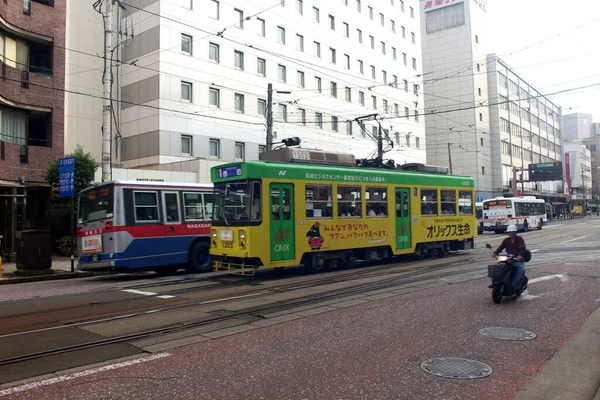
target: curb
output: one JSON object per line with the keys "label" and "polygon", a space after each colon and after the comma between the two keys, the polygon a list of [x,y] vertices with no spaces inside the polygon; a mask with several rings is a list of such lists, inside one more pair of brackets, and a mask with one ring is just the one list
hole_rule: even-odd
{"label": "curb", "polygon": [[0,285],[13,284],[34,282],[64,279],[79,278],[85,277],[89,277],[95,275],[91,272],[63,272],[56,271],[52,274],[35,276],[24,277],[6,274],[0,279]]}

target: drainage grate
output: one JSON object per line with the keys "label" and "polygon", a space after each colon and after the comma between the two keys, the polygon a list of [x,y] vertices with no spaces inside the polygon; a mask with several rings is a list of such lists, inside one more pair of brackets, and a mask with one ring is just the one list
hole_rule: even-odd
{"label": "drainage grate", "polygon": [[532,332],[525,330],[516,328],[496,327],[491,327],[487,328],[484,328],[479,331],[479,333],[488,337],[496,339],[519,341],[530,340],[536,338],[536,334]]}
{"label": "drainage grate", "polygon": [[427,360],[421,363],[420,366],[424,371],[430,374],[441,377],[457,379],[474,379],[486,377],[492,373],[492,369],[489,365],[473,360],[463,358],[447,357],[440,357]]}

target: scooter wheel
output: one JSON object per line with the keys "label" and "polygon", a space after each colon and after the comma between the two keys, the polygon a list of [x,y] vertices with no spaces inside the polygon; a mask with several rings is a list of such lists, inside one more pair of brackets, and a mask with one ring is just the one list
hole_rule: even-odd
{"label": "scooter wheel", "polygon": [[493,301],[495,304],[499,304],[501,302],[502,296],[502,285],[498,284],[494,285],[493,284],[492,293],[492,297]]}

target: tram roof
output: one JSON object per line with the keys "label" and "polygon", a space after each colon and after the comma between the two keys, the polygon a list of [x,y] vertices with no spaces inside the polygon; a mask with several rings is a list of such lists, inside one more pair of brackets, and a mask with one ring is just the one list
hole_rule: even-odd
{"label": "tram roof", "polygon": [[301,163],[286,163],[255,161],[222,164],[211,169],[211,182],[225,182],[243,179],[262,178],[297,180],[320,182],[364,183],[375,184],[379,183],[388,184],[405,184],[431,186],[442,186],[464,188],[474,188],[474,179],[471,177],[396,170],[369,168],[325,165]]}
{"label": "tram roof", "polygon": [[113,180],[115,181],[102,182],[97,183],[83,190],[86,190],[110,185],[121,186],[144,187],[166,187],[197,188],[211,188],[214,186],[210,183],[206,184],[196,183],[165,182],[163,181],[141,180],[139,181],[133,180]]}

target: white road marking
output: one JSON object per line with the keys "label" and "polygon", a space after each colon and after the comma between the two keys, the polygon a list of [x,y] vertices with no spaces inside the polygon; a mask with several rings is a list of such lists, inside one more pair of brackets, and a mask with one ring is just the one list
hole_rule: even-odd
{"label": "white road marking", "polygon": [[531,250],[531,254],[532,253],[539,251],[539,249],[535,249]]}
{"label": "white road marking", "polygon": [[0,390],[0,397],[2,397],[13,394],[39,388],[63,382],[104,372],[130,366],[163,358],[172,355],[169,353],[160,353],[148,357],[135,359],[134,360],[108,365],[71,374],[59,376],[55,378],[52,378],[15,387],[2,390]]}
{"label": "white road marking", "polygon": [[168,295],[160,295],[162,296],[157,296],[157,298],[164,299],[168,299],[173,298],[176,296]]}
{"label": "white road marking", "polygon": [[532,300],[536,298],[539,298],[539,296],[530,295],[526,293],[523,293],[521,296],[517,297],[517,301],[525,301]]}
{"label": "white road marking", "polygon": [[567,279],[564,275],[560,274],[554,274],[556,275],[551,275],[539,277],[538,278],[530,279],[527,284],[534,283],[548,280],[555,279],[559,279],[562,281],[566,281]]}
{"label": "white road marking", "polygon": [[590,235],[586,235],[584,236],[578,237],[570,240],[568,241],[563,242],[563,243],[567,243],[581,239],[586,237]]}
{"label": "white road marking", "polygon": [[124,289],[126,290],[122,290],[122,291],[130,293],[143,295],[150,296],[154,296],[158,294],[153,292],[148,292],[132,289]]}

